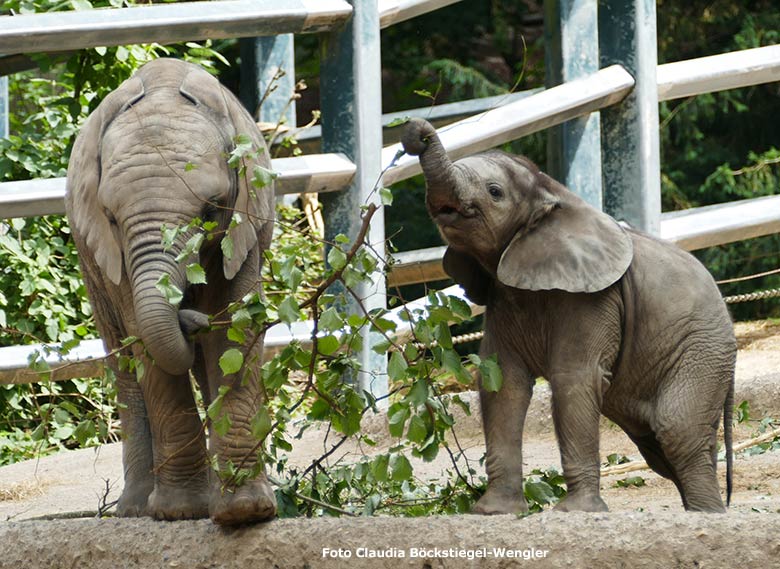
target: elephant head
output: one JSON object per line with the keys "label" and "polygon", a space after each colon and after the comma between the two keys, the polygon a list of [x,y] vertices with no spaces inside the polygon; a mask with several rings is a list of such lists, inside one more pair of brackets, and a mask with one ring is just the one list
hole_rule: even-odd
{"label": "elephant head", "polygon": [[429,212],[449,246],[444,258],[445,271],[462,285],[473,301],[485,305],[491,281],[496,280],[506,286],[528,290],[547,290],[558,289],[571,292],[593,292],[609,287],[623,275],[631,262],[633,251],[630,237],[614,219],[592,207],[540,170],[529,159],[493,150],[451,163],[434,128],[424,120],[414,118],[407,126],[402,139],[404,150],[409,154],[419,156],[427,186],[426,201]]}
{"label": "elephant head", "polygon": [[[250,183],[256,166],[270,167],[261,133],[238,101],[213,77],[199,67],[172,60],[159,60],[147,65],[103,100],[86,122],[75,145],[69,167],[66,201],[71,224],[83,238],[107,286],[128,286],[132,296],[137,331],[155,362],[169,374],[184,374],[193,364],[193,346],[181,328],[191,331],[207,321],[192,311],[179,311],[156,286],[167,275],[169,285],[187,293],[185,263],[179,257],[185,244],[197,229],[184,230],[170,246],[163,246],[163,228],[185,227],[195,218],[219,224],[214,233],[224,239],[227,234],[233,247],[220,247],[218,239],[205,243],[200,255],[206,272],[229,281],[236,278],[259,237],[268,233],[273,214],[272,187],[255,190]],[[257,152],[244,154],[240,168],[228,167],[227,157],[234,149],[237,135],[249,136]]]}

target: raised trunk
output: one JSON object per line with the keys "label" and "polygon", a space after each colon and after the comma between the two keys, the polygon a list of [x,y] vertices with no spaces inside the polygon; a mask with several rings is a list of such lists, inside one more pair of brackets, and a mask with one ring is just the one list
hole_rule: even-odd
{"label": "raised trunk", "polygon": [[456,192],[457,183],[452,164],[443,147],[434,127],[426,121],[421,119],[412,119],[406,126],[402,139],[402,144],[406,153],[418,156],[425,176],[427,188],[427,203],[430,213],[434,214],[445,208],[459,209],[459,202]]}

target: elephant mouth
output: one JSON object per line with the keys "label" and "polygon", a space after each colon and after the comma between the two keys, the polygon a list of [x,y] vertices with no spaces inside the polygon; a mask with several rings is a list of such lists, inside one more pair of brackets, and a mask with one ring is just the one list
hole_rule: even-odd
{"label": "elephant mouth", "polygon": [[433,219],[439,226],[446,227],[455,225],[465,219],[476,217],[476,211],[472,208],[465,207],[448,204],[430,207],[430,212]]}

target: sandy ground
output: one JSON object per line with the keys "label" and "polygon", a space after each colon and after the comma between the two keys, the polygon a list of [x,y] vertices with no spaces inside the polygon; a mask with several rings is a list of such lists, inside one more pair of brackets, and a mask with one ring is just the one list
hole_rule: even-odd
{"label": "sandy ground", "polygon": [[[121,448],[117,445],[71,452],[0,468],[0,568],[73,567],[396,567],[508,567],[523,562],[538,567],[780,567],[780,453],[737,454],[732,505],[726,516],[684,514],[674,485],[649,471],[630,473],[645,479],[642,487],[619,488],[615,484],[627,474],[602,478],[602,493],[611,510],[608,514],[565,514],[547,512],[526,518],[461,516],[414,519],[387,518],[282,520],[234,530],[223,530],[206,521],[165,523],[144,519],[32,519],[95,510],[107,492],[109,501],[121,492]],[[752,418],[780,417],[780,324],[762,323],[738,324],[737,403],[748,399]],[[560,465],[551,425],[548,390],[538,385],[527,425],[524,451],[527,470]],[[478,415],[458,420],[458,438],[475,466],[484,451]],[[604,420],[601,437],[601,456],[617,453],[639,460],[637,450],[620,430]],[[297,443],[291,461],[302,465],[322,453],[322,432],[310,431]],[[393,443],[386,435],[384,416],[371,418],[365,426],[380,441],[379,450]],[[415,464],[415,473],[435,479],[449,465],[445,456],[429,464]],[[736,443],[757,435],[756,422],[736,426]],[[345,450],[356,457],[367,450],[353,445]]]}

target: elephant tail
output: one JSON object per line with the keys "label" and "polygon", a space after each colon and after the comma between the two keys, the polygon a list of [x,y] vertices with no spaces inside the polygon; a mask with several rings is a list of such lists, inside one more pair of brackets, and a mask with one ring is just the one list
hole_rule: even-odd
{"label": "elephant tail", "polygon": [[733,424],[734,395],[735,385],[733,374],[724,405],[724,440],[726,463],[726,502],[727,508],[730,504],[733,486]]}

